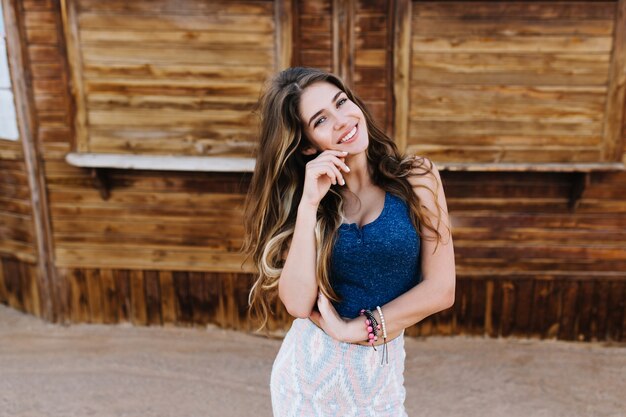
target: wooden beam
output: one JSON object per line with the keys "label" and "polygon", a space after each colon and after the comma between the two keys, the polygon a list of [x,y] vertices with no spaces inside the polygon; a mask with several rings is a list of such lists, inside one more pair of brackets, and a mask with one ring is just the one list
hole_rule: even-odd
{"label": "wooden beam", "polygon": [[16,106],[16,113],[30,192],[30,198],[37,250],[37,282],[42,318],[48,321],[61,321],[65,319],[65,311],[59,304],[64,292],[63,283],[58,280],[53,257],[53,244],[44,170],[40,163],[42,159],[39,152],[37,134],[37,124],[35,114],[35,105],[33,96],[32,77],[26,42],[26,33],[23,22],[23,14],[22,3],[17,0],[2,0],[6,33],[8,57]]}
{"label": "wooden beam", "polygon": [[71,165],[86,168],[105,168],[139,170],[180,171],[207,172],[250,172],[254,170],[255,158],[215,157],[173,156],[159,156],[91,153],[84,154],[78,153],[68,153],[66,157],[66,162]]}
{"label": "wooden beam", "polygon": [[394,58],[393,67],[393,86],[394,94],[393,101],[394,123],[394,136],[396,144],[401,151],[406,150],[408,135],[409,111],[410,75],[411,47],[411,0],[395,0],[395,11],[393,16],[394,24],[394,31],[393,54]]}
{"label": "wooden beam", "polygon": [[446,162],[442,163],[435,163],[438,169],[444,171],[490,172],[591,172],[596,171],[600,172],[619,171],[624,171],[626,168],[623,163],[486,163],[482,164],[474,163],[451,163]]}
{"label": "wooden beam", "polygon": [[87,109],[85,99],[85,94],[83,85],[82,62],[80,51],[79,49],[80,41],[78,30],[78,21],[75,0],[61,0],[61,8],[68,64],[71,76],[70,90],[75,108],[73,128],[74,128],[74,149],[80,152],[87,152],[90,150],[89,146]]}
{"label": "wooden beam", "polygon": [[276,61],[275,65],[276,71],[280,71],[293,65],[293,32],[294,10],[293,0],[275,0],[276,43]]}
{"label": "wooden beam", "polygon": [[356,23],[355,14],[355,7],[354,0],[333,0],[332,8],[332,36],[333,58],[333,72],[341,78],[348,87],[353,88],[354,62],[355,45],[354,44],[354,28]]}
{"label": "wooden beam", "polygon": [[[66,162],[71,165],[84,168],[104,168],[138,170],[209,172],[253,172],[255,164],[255,158],[180,156],[158,156],[119,154],[68,153],[66,157]],[[486,163],[482,164],[474,163],[442,163],[434,162],[440,171],[507,172],[581,172],[604,171],[624,171],[626,167],[620,163]]]}
{"label": "wooden beam", "polygon": [[622,129],[624,109],[624,103],[626,87],[626,0],[619,0],[616,6],[616,13],[614,29],[613,46],[609,75],[609,82],[604,122],[603,136],[604,142],[604,161],[621,161],[623,149]]}

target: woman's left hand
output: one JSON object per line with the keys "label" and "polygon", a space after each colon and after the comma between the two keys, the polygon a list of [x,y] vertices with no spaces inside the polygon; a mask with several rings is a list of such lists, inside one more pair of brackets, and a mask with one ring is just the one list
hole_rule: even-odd
{"label": "woman's left hand", "polygon": [[310,319],[315,323],[330,336],[339,341],[343,341],[341,337],[345,330],[347,324],[342,317],[341,318],[328,298],[319,290],[318,295],[317,306],[319,311],[313,311],[310,316]]}
{"label": "woman's left hand", "polygon": [[309,318],[316,324],[326,333],[333,338],[339,341],[352,343],[363,339],[358,329],[362,327],[364,330],[364,324],[357,328],[355,320],[362,321],[357,319],[351,320],[346,320],[339,315],[329,299],[320,291],[318,297],[317,305],[319,311],[313,311]]}

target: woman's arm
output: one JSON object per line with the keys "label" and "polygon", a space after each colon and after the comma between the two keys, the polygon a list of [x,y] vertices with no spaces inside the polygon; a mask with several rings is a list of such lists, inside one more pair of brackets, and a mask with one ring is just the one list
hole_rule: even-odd
{"label": "woman's arm", "polygon": [[320,154],[306,165],[305,180],[302,198],[299,204],[293,236],[278,283],[279,297],[291,315],[300,318],[307,318],[311,313],[315,304],[318,293],[318,288],[316,276],[317,269],[316,265],[317,251],[315,233],[317,211],[319,204],[330,188],[332,183],[346,185],[341,171],[350,172],[344,161],[348,152],[332,150],[326,150]]}
{"label": "woman's arm", "polygon": [[316,215],[317,207],[305,203],[299,205],[294,232],[279,281],[279,296],[290,315],[301,318],[308,318],[316,301],[318,289],[316,278],[316,246],[315,235]]}

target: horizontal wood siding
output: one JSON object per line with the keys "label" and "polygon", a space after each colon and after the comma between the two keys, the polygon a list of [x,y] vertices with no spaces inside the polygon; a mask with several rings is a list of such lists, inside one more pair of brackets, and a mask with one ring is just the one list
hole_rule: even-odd
{"label": "horizontal wood siding", "polygon": [[174,5],[167,1],[145,2],[70,0],[68,16],[74,35],[69,46],[78,58],[71,63],[76,81],[81,84],[76,92],[80,114],[77,141],[78,149],[90,152],[195,155],[250,156],[255,142],[255,117],[252,112],[263,82],[275,69],[275,42],[274,1],[203,2],[185,1]]}
{"label": "horizontal wood siding", "polygon": [[0,303],[7,305],[13,308],[36,316],[41,318],[41,308],[39,290],[36,277],[37,275],[37,265],[28,261],[24,261],[12,255],[6,255],[0,252]]}
{"label": "horizontal wood siding", "polygon": [[21,141],[10,141],[0,140],[0,256],[12,256],[23,262],[30,263],[36,262],[36,255],[37,251],[35,239],[29,188],[27,173],[25,166]]}
{"label": "horizontal wood siding", "polygon": [[407,149],[441,161],[489,163],[510,162],[589,162],[610,160],[604,157],[605,141],[613,139],[603,133],[609,84],[608,76],[612,55],[616,2],[461,2],[415,1],[412,6],[410,79]]}

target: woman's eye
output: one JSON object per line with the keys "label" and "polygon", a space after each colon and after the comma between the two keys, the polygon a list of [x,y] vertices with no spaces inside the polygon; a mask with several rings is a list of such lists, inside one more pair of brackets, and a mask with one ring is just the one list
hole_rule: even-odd
{"label": "woman's eye", "polygon": [[337,106],[341,106],[343,104],[347,101],[347,98],[343,98],[341,99],[337,102]]}
{"label": "woman's eye", "polygon": [[314,127],[316,127],[322,122],[323,122],[324,119],[325,121],[325,117],[321,117],[314,123]]}

